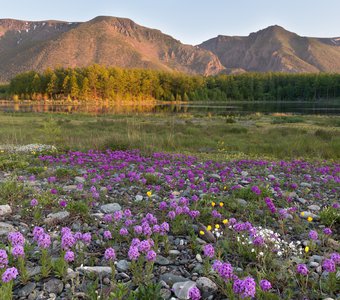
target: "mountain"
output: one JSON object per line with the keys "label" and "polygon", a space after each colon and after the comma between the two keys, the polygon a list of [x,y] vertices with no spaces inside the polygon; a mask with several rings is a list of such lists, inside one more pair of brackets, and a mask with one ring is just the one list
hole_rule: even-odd
{"label": "mountain", "polygon": [[69,67],[78,67],[87,66],[95,63],[110,66],[117,66],[127,68],[147,68],[171,71],[177,71],[195,74],[213,75],[222,72],[224,68],[217,57],[209,51],[198,47],[183,44],[179,41],[157,30],[144,27],[135,23],[130,19],[100,16],[86,22],[72,22],[50,21],[32,22],[9,19],[0,19],[0,82],[8,80],[16,74],[28,70],[44,71],[47,67],[53,68],[58,66]]}
{"label": "mountain", "polygon": [[266,72],[266,71],[299,73],[304,72],[340,72],[340,38],[324,38],[302,37],[279,26],[275,25],[251,34],[247,37],[237,36],[226,36],[220,35],[202,43],[199,47],[210,51],[217,55],[223,65],[227,68],[227,72],[234,73],[249,71]]}

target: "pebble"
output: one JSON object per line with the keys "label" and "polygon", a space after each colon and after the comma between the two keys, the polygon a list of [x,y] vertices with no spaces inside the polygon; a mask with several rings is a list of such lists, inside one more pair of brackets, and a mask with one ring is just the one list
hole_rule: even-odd
{"label": "pebble", "polygon": [[117,211],[120,211],[122,209],[120,205],[117,203],[109,203],[111,204],[107,204],[100,206],[100,210],[104,213],[108,214],[113,213]]}
{"label": "pebble", "polygon": [[184,282],[188,279],[182,276],[177,275],[170,273],[165,273],[160,276],[160,280],[162,280],[168,284],[170,286],[174,284],[175,283],[180,282]]}
{"label": "pebble", "polygon": [[126,260],[120,260],[116,263],[115,267],[116,265],[117,270],[122,272],[126,272],[129,268],[130,263]]}
{"label": "pebble", "polygon": [[59,294],[63,291],[64,285],[62,281],[58,279],[54,278],[52,279],[51,279],[47,282],[44,285],[44,290],[45,290],[49,293]]}
{"label": "pebble", "polygon": [[166,266],[164,265],[169,265],[171,262],[166,258],[160,255],[157,255],[156,258],[155,263],[159,265]]}
{"label": "pebble", "polygon": [[206,277],[201,277],[197,279],[196,284],[198,288],[202,291],[206,292],[209,294],[217,292],[218,288],[216,284],[210,279]]}
{"label": "pebble", "polygon": [[0,205],[0,217],[2,217],[8,215],[12,213],[12,211],[11,207],[7,204],[5,205]]}
{"label": "pebble", "polygon": [[189,290],[197,285],[196,284],[194,281],[186,281],[184,282],[178,282],[173,284],[172,289],[176,296],[177,297],[182,300],[185,300],[190,299],[189,296]]}
{"label": "pebble", "polygon": [[136,195],[135,197],[135,201],[138,202],[143,200],[143,196],[141,195]]}
{"label": "pebble", "polygon": [[82,266],[84,267],[80,267],[76,268],[76,271],[81,273],[88,274],[94,273],[101,276],[111,274],[112,272],[112,271],[111,267],[103,266],[92,266],[94,267],[88,266]]}
{"label": "pebble", "polygon": [[203,260],[200,254],[196,254],[196,260],[201,263],[203,262]]}
{"label": "pebble", "polygon": [[66,219],[70,216],[70,213],[67,211],[61,211],[56,213],[52,213],[46,216],[48,217],[43,221],[47,224],[50,225],[52,225],[54,223],[62,221]]}
{"label": "pebble", "polygon": [[67,192],[71,192],[77,190],[77,185],[67,185],[69,186],[64,186],[63,189],[63,191]]}
{"label": "pebble", "polygon": [[10,224],[4,222],[0,222],[0,236],[7,236],[8,234],[8,233],[16,231],[14,227]]}
{"label": "pebble", "polygon": [[309,204],[308,209],[315,211],[320,211],[321,207],[320,209],[320,206],[316,205],[312,204],[314,205],[310,205]]}
{"label": "pebble", "polygon": [[21,288],[18,292],[18,296],[21,297],[26,297],[32,293],[36,286],[36,283],[32,282],[27,283],[23,288]]}

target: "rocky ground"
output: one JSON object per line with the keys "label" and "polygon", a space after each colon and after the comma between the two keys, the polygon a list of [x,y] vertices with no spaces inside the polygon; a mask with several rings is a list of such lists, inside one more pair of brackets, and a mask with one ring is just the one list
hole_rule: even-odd
{"label": "rocky ground", "polygon": [[[20,154],[4,149],[0,155],[0,219],[0,249],[5,250],[8,262],[2,265],[0,252],[0,274],[11,267],[17,268],[19,274],[12,280],[13,299],[248,299],[340,299],[340,243],[339,164],[332,162],[279,161],[275,162],[246,160],[226,162],[200,161],[193,157],[155,153],[147,157],[136,151],[46,153],[54,149],[39,146]],[[24,239],[13,237],[13,233],[20,233]],[[2,291],[6,289],[9,283],[2,282]],[[18,252],[19,246],[23,246],[24,254]],[[301,272],[304,265],[308,272]]]}

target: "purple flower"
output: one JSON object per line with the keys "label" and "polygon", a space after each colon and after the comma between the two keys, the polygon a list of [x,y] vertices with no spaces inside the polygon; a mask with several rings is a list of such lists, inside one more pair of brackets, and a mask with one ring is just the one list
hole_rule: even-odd
{"label": "purple flower", "polygon": [[85,233],[82,235],[82,239],[84,243],[88,245],[89,244],[91,243],[91,238],[92,240],[91,233],[87,232],[89,233]]}
{"label": "purple flower", "polygon": [[55,189],[53,187],[50,191],[51,194],[56,194],[59,192]]}
{"label": "purple flower", "polygon": [[12,255],[16,258],[20,257],[24,257],[25,256],[24,249],[21,245],[17,245],[13,247],[11,253],[12,251]]}
{"label": "purple flower", "polygon": [[138,246],[138,251],[146,253],[147,252],[151,249],[151,246],[148,240],[144,240],[140,242]]}
{"label": "purple flower", "polygon": [[123,227],[123,228],[120,229],[119,234],[123,236],[125,236],[129,234],[127,229]]}
{"label": "purple flower", "polygon": [[166,210],[168,206],[168,205],[165,201],[161,201],[163,202],[160,202],[159,207],[160,210]]}
{"label": "purple flower", "polygon": [[112,248],[108,248],[105,250],[104,257],[105,259],[109,261],[114,261],[116,258],[115,250]]}
{"label": "purple flower", "polygon": [[138,225],[134,226],[134,232],[139,235],[142,234],[143,230],[142,226]]}
{"label": "purple flower", "polygon": [[190,287],[189,294],[189,299],[196,300],[200,300],[201,298],[201,294],[199,289],[195,286],[194,285],[191,289]]}
{"label": "purple flower", "polygon": [[296,268],[296,272],[301,275],[306,276],[308,275],[309,271],[306,264],[298,264]]}
{"label": "purple flower", "polygon": [[253,241],[253,244],[256,246],[262,246],[265,242],[263,238],[264,237],[258,236],[256,236]]}
{"label": "purple flower", "polygon": [[19,232],[12,232],[8,234],[8,240],[11,242],[12,246],[20,245],[23,246],[25,242],[25,239],[23,235]]}
{"label": "purple flower", "polygon": [[264,279],[260,281],[260,286],[263,291],[269,291],[272,287],[271,283],[268,280]]}
{"label": "purple flower", "polygon": [[111,214],[105,214],[103,218],[104,222],[109,223],[111,223],[113,220],[113,218]]}
{"label": "purple flower", "polygon": [[48,249],[46,248],[50,247],[51,243],[51,239],[49,234],[43,233],[38,239],[38,246],[44,249]]}
{"label": "purple flower", "polygon": [[118,210],[120,211],[115,211],[113,215],[114,220],[117,222],[121,220],[123,216],[123,215],[122,211]]}
{"label": "purple flower", "polygon": [[336,253],[332,253],[330,257],[330,259],[334,261],[335,264],[340,264],[340,254],[335,252]]}
{"label": "purple flower", "polygon": [[264,200],[268,208],[271,212],[272,213],[276,213],[277,210],[273,202],[269,197],[265,197],[265,199]]}
{"label": "purple flower", "polygon": [[176,217],[176,212],[174,211],[169,211],[168,216],[169,219],[172,220]]}
{"label": "purple flower", "polygon": [[31,200],[30,204],[33,208],[34,207],[38,205],[38,200],[34,198],[34,199]]}
{"label": "purple flower", "polygon": [[139,245],[141,241],[137,238],[133,238],[131,242],[131,246],[135,247],[139,247],[137,246]]}
{"label": "purple flower", "polygon": [[2,281],[5,283],[7,283],[14,279],[18,276],[18,270],[14,267],[10,268],[6,269],[6,270],[2,275]]}
{"label": "purple flower", "polygon": [[322,266],[324,270],[330,273],[332,273],[336,271],[336,269],[335,262],[331,259],[325,259],[323,262]]}
{"label": "purple flower", "polygon": [[62,249],[66,250],[72,247],[73,247],[76,242],[76,240],[73,234],[71,233],[67,233],[62,236],[61,243]]}
{"label": "purple flower", "polygon": [[231,265],[232,264],[219,262],[217,264],[216,261],[213,265],[213,269],[218,272],[220,276],[224,281],[229,281],[232,277],[233,273],[233,269]]}
{"label": "purple flower", "polygon": [[127,218],[133,217],[132,216],[131,210],[127,209],[125,210],[124,211],[124,216]]}
{"label": "purple flower", "polygon": [[329,228],[324,228],[323,231],[324,234],[327,235],[331,235],[332,234],[332,230]]}
{"label": "purple flower", "polygon": [[154,261],[156,260],[156,256],[157,256],[155,251],[151,250],[149,250],[146,255],[146,259],[149,261]]}
{"label": "purple flower", "polygon": [[106,230],[107,231],[104,231],[103,235],[105,240],[106,238],[107,240],[112,239],[112,235],[110,231]]}
{"label": "purple flower", "polygon": [[244,298],[251,297],[251,298],[255,297],[256,289],[256,284],[255,280],[251,277],[250,278],[249,276],[242,280],[238,279],[237,278],[234,282],[233,289],[235,293],[240,294],[242,298]]}
{"label": "purple flower", "polygon": [[252,186],[251,189],[251,191],[257,195],[260,195],[261,193],[261,191],[258,186]]}
{"label": "purple flower", "polygon": [[70,250],[66,251],[66,252],[64,256],[64,260],[67,262],[71,262],[74,261],[75,257],[74,252]]}
{"label": "purple flower", "polygon": [[221,218],[222,217],[220,213],[216,210],[213,210],[211,213],[212,217],[215,218]]}
{"label": "purple flower", "polygon": [[309,233],[309,238],[311,238],[313,240],[317,240],[318,238],[318,234],[315,230],[311,230]]}
{"label": "purple flower", "polygon": [[134,261],[137,260],[140,255],[140,254],[137,247],[131,246],[130,247],[128,253],[128,255],[129,259]]}
{"label": "purple flower", "polygon": [[33,239],[36,241],[38,241],[40,237],[44,234],[44,228],[36,226],[35,228],[34,226],[33,233]]}
{"label": "purple flower", "polygon": [[60,206],[64,208],[67,206],[67,201],[65,200],[60,200],[59,203]]}
{"label": "purple flower", "polygon": [[210,258],[213,258],[215,253],[214,247],[210,244],[206,244],[208,245],[205,245],[203,249],[204,255]]}
{"label": "purple flower", "polygon": [[1,249],[0,250],[0,269],[1,269],[5,268],[8,264],[8,256],[6,251]]}

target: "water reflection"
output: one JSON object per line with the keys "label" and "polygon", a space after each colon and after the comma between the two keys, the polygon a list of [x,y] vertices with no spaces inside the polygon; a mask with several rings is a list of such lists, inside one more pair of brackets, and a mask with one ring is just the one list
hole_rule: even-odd
{"label": "water reflection", "polygon": [[67,103],[46,101],[44,102],[34,102],[32,101],[22,102],[0,101],[0,111],[9,112],[33,112],[42,113],[46,112],[65,113],[111,114],[125,114],[148,113],[203,113],[226,114],[245,114],[257,112],[268,113],[288,113],[311,114],[340,114],[340,100],[334,100],[325,102],[321,101],[315,102],[232,102],[224,103],[218,102],[200,103],[196,102],[192,103],[166,103],[162,102],[142,103],[119,103],[103,102],[97,103],[93,102],[89,103]]}

